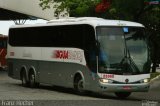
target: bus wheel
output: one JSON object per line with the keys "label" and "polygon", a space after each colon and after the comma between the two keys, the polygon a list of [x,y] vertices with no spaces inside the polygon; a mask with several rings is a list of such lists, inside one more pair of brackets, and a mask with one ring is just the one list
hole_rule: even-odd
{"label": "bus wheel", "polygon": [[114,94],[118,97],[123,99],[129,97],[131,94],[131,92],[117,92]]}
{"label": "bus wheel", "polygon": [[77,94],[82,95],[86,94],[85,93],[84,88],[84,81],[81,76],[77,76],[75,79],[74,83],[74,87],[77,93]]}
{"label": "bus wheel", "polygon": [[27,77],[25,72],[23,71],[21,75],[22,86],[23,86],[27,87],[29,84],[28,80],[27,82]]}
{"label": "bus wheel", "polygon": [[35,88],[37,84],[36,85],[35,79],[35,75],[32,71],[29,75],[29,84],[31,88]]}

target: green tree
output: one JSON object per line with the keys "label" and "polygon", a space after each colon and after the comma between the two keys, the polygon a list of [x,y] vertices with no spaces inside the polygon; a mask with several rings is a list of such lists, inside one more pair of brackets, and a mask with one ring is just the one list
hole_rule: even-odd
{"label": "green tree", "polygon": [[[89,16],[92,16],[93,12],[94,14],[94,9],[97,3],[101,1],[99,0],[40,0],[40,5],[43,9],[50,8],[55,8],[56,12],[55,10],[55,16],[58,16],[59,13],[65,10],[67,10],[69,13],[71,17]],[[59,4],[57,5],[53,5],[55,6],[51,5],[54,3]]]}

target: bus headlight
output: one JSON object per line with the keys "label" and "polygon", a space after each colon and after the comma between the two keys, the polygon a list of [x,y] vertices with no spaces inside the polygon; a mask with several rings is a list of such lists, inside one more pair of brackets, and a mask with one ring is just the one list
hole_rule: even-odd
{"label": "bus headlight", "polygon": [[141,83],[149,83],[150,80],[148,79],[145,79],[141,80]]}
{"label": "bus headlight", "polygon": [[99,78],[99,82],[104,83],[112,83],[114,81],[107,79],[102,79],[104,78],[100,79]]}

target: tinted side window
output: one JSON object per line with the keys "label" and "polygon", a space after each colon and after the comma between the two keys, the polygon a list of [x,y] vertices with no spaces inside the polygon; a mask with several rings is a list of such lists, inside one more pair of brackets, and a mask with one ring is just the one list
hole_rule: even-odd
{"label": "tinted side window", "polygon": [[88,43],[93,40],[94,36],[95,38],[94,32],[94,28],[93,30],[92,26],[86,25],[64,25],[62,26],[54,26],[38,27],[20,28],[14,28],[9,30],[9,41],[10,45],[14,46],[33,47],[68,47],[83,48],[81,49],[87,48]]}

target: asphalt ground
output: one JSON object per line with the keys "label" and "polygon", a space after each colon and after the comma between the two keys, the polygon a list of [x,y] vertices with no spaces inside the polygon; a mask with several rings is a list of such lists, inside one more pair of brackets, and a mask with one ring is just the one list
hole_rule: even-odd
{"label": "asphalt ground", "polygon": [[114,94],[111,93],[101,94],[90,92],[85,95],[81,96],[76,94],[73,89],[63,88],[64,87],[59,87],[44,85],[40,85],[40,87],[35,89],[31,88],[24,87],[21,85],[21,81],[13,79],[9,77],[8,76],[6,71],[0,71],[0,106],[160,106],[160,79],[158,78],[151,82],[151,87],[149,91],[150,92],[146,92],[134,93],[129,97],[125,99],[121,99],[117,98]]}

